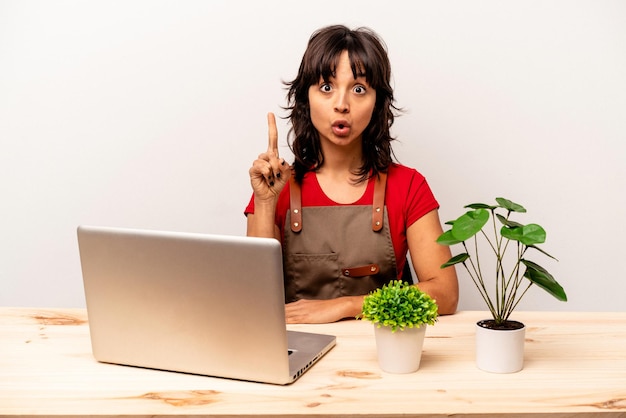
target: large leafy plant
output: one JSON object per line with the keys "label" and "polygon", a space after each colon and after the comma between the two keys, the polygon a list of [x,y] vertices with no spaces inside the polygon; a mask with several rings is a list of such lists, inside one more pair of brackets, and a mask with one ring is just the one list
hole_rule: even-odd
{"label": "large leafy plant", "polygon": [[371,321],[379,327],[384,326],[390,327],[393,332],[407,328],[419,327],[424,324],[434,325],[438,315],[438,306],[434,299],[414,286],[398,280],[394,280],[371,292],[365,297],[360,318]]}
{"label": "large leafy plant", "polygon": [[[563,288],[546,269],[526,258],[527,252],[537,252],[556,260],[555,258],[537,246],[545,242],[546,232],[540,225],[534,224],[523,225],[510,219],[511,213],[526,213],[526,208],[505,198],[496,198],[497,205],[474,203],[464,207],[471,209],[454,221],[446,222],[452,227],[438,238],[437,243],[448,246],[461,244],[466,251],[453,257],[440,267],[444,268],[461,263],[466,269],[487,305],[497,325],[506,322],[530,287],[534,284],[545,290],[559,300],[566,302],[567,298]],[[488,278],[495,278],[495,287],[490,292],[487,287],[483,270],[485,266],[481,261],[483,254],[479,252],[479,236],[486,240],[495,257],[495,269],[488,274]],[[507,250],[514,252],[507,258]],[[487,225],[491,218],[491,226]],[[485,229],[492,229],[488,233]],[[522,287],[523,282],[528,285]]]}

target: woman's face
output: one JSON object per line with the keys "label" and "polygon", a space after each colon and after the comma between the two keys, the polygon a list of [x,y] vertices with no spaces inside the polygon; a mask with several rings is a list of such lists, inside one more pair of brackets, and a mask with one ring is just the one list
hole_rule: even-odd
{"label": "woman's face", "polygon": [[352,72],[348,52],[344,50],[340,56],[333,76],[326,82],[321,78],[319,82],[311,86],[308,93],[311,120],[319,134],[322,145],[329,142],[339,146],[359,145],[359,150],[363,132],[369,124],[373,113],[376,101],[376,91],[366,81],[364,76],[359,76],[355,79]]}

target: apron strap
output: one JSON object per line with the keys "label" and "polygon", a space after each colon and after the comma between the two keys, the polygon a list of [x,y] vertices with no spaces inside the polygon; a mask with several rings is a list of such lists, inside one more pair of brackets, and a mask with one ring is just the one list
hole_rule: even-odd
{"label": "apron strap", "polygon": [[[381,172],[375,181],[373,198],[372,213],[372,230],[376,232],[382,230],[383,226],[384,203],[386,186],[387,174]],[[291,230],[296,233],[302,231],[302,218],[301,195],[301,190],[300,186],[295,180],[292,175],[289,182],[290,190],[290,208]]]}
{"label": "apron strap", "polygon": [[373,202],[372,211],[372,229],[376,232],[380,231],[383,227],[383,218],[384,204],[387,174],[380,172],[376,180],[374,188]]}
{"label": "apron strap", "polygon": [[301,231],[302,227],[301,194],[301,189],[299,184],[295,180],[293,175],[292,175],[289,182],[290,190],[290,208],[291,214],[290,218],[291,222],[291,230],[296,233]]}

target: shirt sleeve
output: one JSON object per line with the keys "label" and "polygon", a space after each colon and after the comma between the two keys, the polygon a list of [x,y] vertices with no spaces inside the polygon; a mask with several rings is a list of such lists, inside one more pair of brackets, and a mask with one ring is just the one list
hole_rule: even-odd
{"label": "shirt sleeve", "polygon": [[254,214],[254,194],[252,194],[252,195],[249,202],[244,211],[244,215],[253,214]]}
{"label": "shirt sleeve", "polygon": [[415,170],[411,170],[413,173],[410,180],[406,198],[406,229],[423,216],[431,211],[439,208],[439,204],[436,199],[425,177]]}
{"label": "shirt sleeve", "polygon": [[391,236],[399,271],[402,271],[405,264],[408,245],[406,234],[407,229],[419,219],[439,206],[424,176],[415,169],[397,164],[392,164],[389,168],[385,201],[388,211]]}

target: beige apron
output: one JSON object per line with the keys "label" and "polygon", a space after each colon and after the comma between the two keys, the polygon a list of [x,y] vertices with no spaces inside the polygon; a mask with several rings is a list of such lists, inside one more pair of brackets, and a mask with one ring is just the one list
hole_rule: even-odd
{"label": "beige apron", "polygon": [[300,299],[330,299],[342,296],[363,295],[398,277],[395,257],[384,200],[387,174],[381,173],[375,183],[373,205],[348,205],[321,207],[301,207],[301,187],[292,179],[290,183],[290,209],[287,213],[284,230],[283,255],[285,276],[285,295],[287,303]]}

